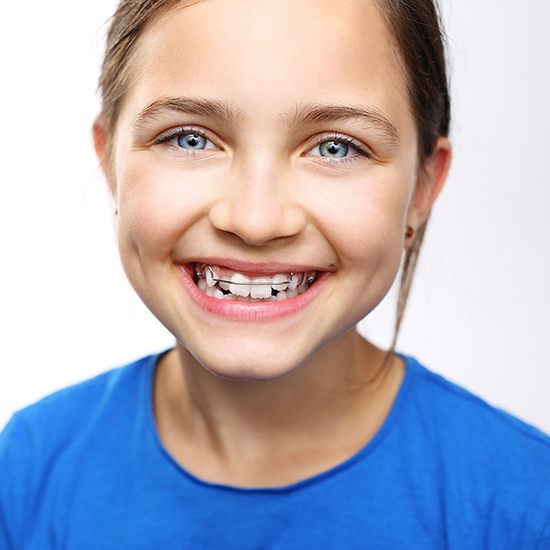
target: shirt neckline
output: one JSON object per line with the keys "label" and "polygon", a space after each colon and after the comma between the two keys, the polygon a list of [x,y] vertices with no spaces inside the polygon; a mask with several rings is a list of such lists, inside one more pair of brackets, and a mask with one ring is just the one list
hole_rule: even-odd
{"label": "shirt neckline", "polygon": [[208,481],[193,474],[175,460],[165,447],[160,438],[154,418],[153,407],[153,384],[155,372],[161,357],[174,348],[169,348],[161,352],[151,355],[146,362],[143,371],[142,387],[144,392],[145,409],[145,421],[156,448],[173,469],[181,476],[182,475],[193,483],[206,488],[228,492],[246,494],[288,493],[321,483],[348,469],[368,455],[380,444],[396,422],[399,412],[412,384],[412,380],[418,369],[417,361],[411,356],[396,352],[395,354],[404,360],[404,376],[399,389],[389,412],[379,429],[369,441],[355,453],[340,463],[328,469],[288,485],[275,487],[245,487]]}

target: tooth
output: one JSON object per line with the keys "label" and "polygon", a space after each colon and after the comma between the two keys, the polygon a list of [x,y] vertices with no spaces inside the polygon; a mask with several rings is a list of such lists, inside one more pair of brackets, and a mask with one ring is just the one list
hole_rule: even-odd
{"label": "tooth", "polygon": [[207,283],[206,282],[203,278],[200,278],[198,282],[198,287],[205,292],[208,287]]}
{"label": "tooth", "polygon": [[[284,291],[289,286],[286,282],[289,278],[287,274],[277,274],[273,277],[271,285],[275,290]],[[283,283],[285,284],[280,284]]]}
{"label": "tooth", "polygon": [[300,280],[303,274],[299,273],[294,273],[291,279],[291,281],[289,285],[288,284],[288,289],[292,291],[296,289]]}
{"label": "tooth", "polygon": [[292,298],[298,295],[298,291],[295,289],[293,290],[289,290],[287,293],[287,298]]}
{"label": "tooth", "polygon": [[248,286],[244,286],[231,284],[229,289],[231,293],[237,296],[242,297],[246,297],[249,295],[250,287]]}
{"label": "tooth", "polygon": [[[224,268],[220,268],[217,266],[212,266],[213,274],[213,278],[216,279],[223,279],[227,280],[228,278],[227,274],[224,274],[223,269]],[[229,290],[230,283],[224,282],[216,282],[215,280],[215,284],[220,288],[224,290]]]}
{"label": "tooth", "polygon": [[207,268],[205,269],[206,275],[206,280],[208,287],[212,287],[215,285],[215,281],[213,280],[213,276],[211,270]]}
{"label": "tooth", "polygon": [[205,293],[209,296],[213,297],[215,292],[218,289],[216,289],[212,287],[207,287],[205,291]]}
{"label": "tooth", "polygon": [[224,295],[222,291],[216,288],[214,291],[213,296],[213,297],[218,298],[220,299],[224,297]]}
{"label": "tooth", "polygon": [[250,296],[253,298],[267,298],[271,296],[272,290],[271,285],[250,285]]}
{"label": "tooth", "polygon": [[288,295],[288,293],[284,291],[279,291],[277,295],[276,296],[276,300],[279,301],[286,299],[287,299]]}
{"label": "tooth", "polygon": [[236,283],[248,283],[251,281],[250,280],[247,276],[243,274],[238,272],[234,272],[231,277],[231,282]]}
{"label": "tooth", "polygon": [[[250,294],[250,285],[242,284],[230,284],[229,287],[230,292],[235,295],[245,297]],[[251,281],[248,278],[240,273],[234,272],[231,278],[231,283],[246,283]]]}

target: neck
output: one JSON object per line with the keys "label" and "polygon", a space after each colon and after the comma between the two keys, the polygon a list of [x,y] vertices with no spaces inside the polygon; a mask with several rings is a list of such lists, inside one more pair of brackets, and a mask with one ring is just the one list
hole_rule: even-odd
{"label": "neck", "polygon": [[221,457],[228,462],[242,462],[244,457],[272,456],[276,453],[317,445],[322,441],[333,444],[338,438],[342,439],[342,446],[351,437],[350,430],[356,429],[363,434],[369,432],[369,417],[374,425],[382,422],[381,411],[389,409],[389,392],[394,394],[398,387],[396,376],[389,384],[392,361],[383,367],[385,353],[362,338],[356,331],[352,330],[333,341],[305,363],[285,376],[269,381],[247,380],[232,380],[218,377],[197,363],[185,348],[179,346],[160,360],[155,383],[155,410],[158,421],[173,438],[189,441]]}

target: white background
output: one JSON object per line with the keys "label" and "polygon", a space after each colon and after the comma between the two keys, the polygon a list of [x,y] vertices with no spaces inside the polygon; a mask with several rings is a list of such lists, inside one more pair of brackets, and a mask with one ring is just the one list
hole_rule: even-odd
{"label": "white background", "polygon": [[[546,344],[550,331],[550,233],[547,213],[550,209],[550,63],[549,2],[545,0],[443,0],[443,9],[449,37],[453,102],[455,159],[452,173],[434,211],[398,349],[415,356],[428,367],[550,433],[550,351]],[[115,8],[115,0],[32,2],[4,2],[0,37],[2,128],[0,132],[1,175],[0,232],[2,260],[0,294],[0,427],[15,410],[55,390],[171,344],[172,339],[135,296],[119,266],[112,226],[112,208],[95,158],[89,130],[99,105],[95,92],[106,22]],[[361,328],[384,347],[389,344],[394,303],[391,295]]]}

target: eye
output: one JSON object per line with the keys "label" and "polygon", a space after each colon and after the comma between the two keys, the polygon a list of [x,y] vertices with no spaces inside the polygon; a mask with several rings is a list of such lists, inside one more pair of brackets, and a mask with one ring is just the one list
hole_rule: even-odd
{"label": "eye", "polygon": [[178,135],[176,138],[176,142],[178,146],[184,149],[201,150],[206,148],[208,141],[205,137],[198,134],[187,133]]}
{"label": "eye", "polygon": [[351,137],[340,135],[332,135],[328,136],[322,136],[322,139],[318,140],[316,146],[309,151],[314,153],[309,156],[320,157],[325,162],[339,164],[359,161],[362,157],[367,158],[371,158],[371,153],[359,142]]}
{"label": "eye", "polygon": [[346,157],[350,147],[347,143],[336,141],[326,141],[318,144],[320,156],[331,158],[339,158]]}
{"label": "eye", "polygon": [[205,132],[197,128],[175,128],[160,135],[153,143],[157,145],[161,144],[165,144],[187,154],[193,154],[197,152],[208,150],[215,150],[219,148],[208,138]]}

